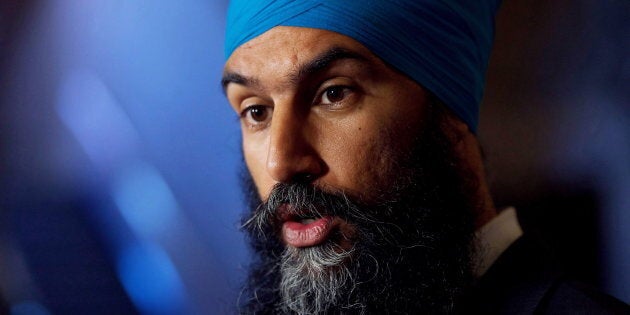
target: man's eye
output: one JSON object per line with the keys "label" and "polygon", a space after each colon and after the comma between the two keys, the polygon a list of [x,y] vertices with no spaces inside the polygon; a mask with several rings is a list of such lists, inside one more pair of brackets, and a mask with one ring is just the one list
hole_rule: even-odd
{"label": "man's eye", "polygon": [[352,91],[348,87],[340,86],[333,86],[328,88],[322,93],[321,100],[321,104],[331,104],[343,101],[348,95]]}
{"label": "man's eye", "polygon": [[242,112],[241,116],[246,119],[248,123],[253,124],[258,124],[266,122],[270,117],[271,113],[271,109],[269,107],[262,105],[254,105],[248,107]]}

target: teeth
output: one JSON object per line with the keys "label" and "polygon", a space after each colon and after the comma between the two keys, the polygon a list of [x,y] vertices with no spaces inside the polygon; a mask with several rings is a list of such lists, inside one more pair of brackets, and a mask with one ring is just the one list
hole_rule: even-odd
{"label": "teeth", "polygon": [[316,221],[314,220],[316,219],[308,218],[306,219],[302,219],[301,222],[303,224],[309,224]]}

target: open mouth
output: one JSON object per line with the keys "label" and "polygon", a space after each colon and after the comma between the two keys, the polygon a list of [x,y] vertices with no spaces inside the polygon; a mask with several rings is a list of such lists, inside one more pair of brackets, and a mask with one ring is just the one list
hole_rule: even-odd
{"label": "open mouth", "polygon": [[283,205],[278,210],[279,217],[282,222],[281,237],[286,244],[295,247],[308,247],[320,244],[326,240],[335,226],[335,221],[333,217],[326,215],[321,217],[317,217],[301,214],[289,205]]}
{"label": "open mouth", "polygon": [[304,225],[307,225],[316,221],[316,219],[314,218],[302,218],[304,219],[299,219],[298,222]]}
{"label": "open mouth", "polygon": [[304,219],[301,221],[284,221],[282,228],[282,238],[286,244],[296,247],[306,247],[318,245],[327,239],[333,227],[333,218],[329,216],[316,219]]}

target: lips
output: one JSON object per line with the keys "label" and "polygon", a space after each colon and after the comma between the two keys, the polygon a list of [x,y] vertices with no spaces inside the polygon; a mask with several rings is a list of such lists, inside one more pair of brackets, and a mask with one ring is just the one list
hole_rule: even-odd
{"label": "lips", "polygon": [[336,224],[336,220],[331,215],[325,215],[321,216],[320,214],[314,215],[307,213],[288,204],[282,204],[277,210],[277,214],[282,224],[281,233],[281,237],[285,244],[295,247],[308,247],[320,244],[326,240]]}
{"label": "lips", "polygon": [[288,245],[296,247],[306,247],[318,245],[327,239],[333,227],[333,218],[329,216],[325,216],[320,218],[295,221],[289,220],[284,222],[282,228],[282,240]]}

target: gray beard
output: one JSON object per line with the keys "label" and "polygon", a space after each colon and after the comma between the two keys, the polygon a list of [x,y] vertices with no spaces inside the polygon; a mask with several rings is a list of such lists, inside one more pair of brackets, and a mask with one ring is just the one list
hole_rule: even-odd
{"label": "gray beard", "polygon": [[[477,181],[475,175],[460,167],[460,162],[452,152],[448,141],[437,126],[431,126],[408,156],[400,151],[398,161],[406,161],[392,177],[397,180],[376,196],[376,202],[364,204],[358,199],[351,200],[343,192],[322,190],[307,183],[278,184],[272,191],[266,203],[260,200],[248,172],[244,172],[243,183],[252,211],[245,216],[243,227],[248,233],[255,254],[246,286],[240,300],[241,312],[249,314],[277,314],[282,313],[315,314],[343,313],[360,314],[416,313],[429,314],[453,313],[458,298],[472,281],[471,271],[472,241],[474,229],[472,197]],[[335,240],[335,235],[321,245],[305,248],[294,248],[283,244],[278,237],[281,225],[276,215],[276,209],[283,203],[290,204],[296,209],[307,209],[312,217],[324,215],[338,216],[357,228],[353,249],[343,250]]]}
{"label": "gray beard", "polygon": [[[247,296],[253,297],[245,313],[296,314],[346,314],[419,313],[448,313],[453,311],[456,300],[470,280],[470,262],[473,227],[470,219],[459,211],[395,206],[372,209],[355,206],[347,207],[339,205],[345,211],[351,208],[349,216],[342,218],[356,225],[358,238],[351,249],[345,249],[338,245],[339,235],[332,234],[330,239],[319,245],[305,248],[296,248],[282,244],[277,237],[277,228],[260,230],[254,229],[252,237],[259,242],[256,247],[259,260],[254,262]],[[305,202],[311,204],[305,194],[296,193]],[[358,216],[352,215],[360,210],[365,212]],[[379,219],[371,213],[379,213],[383,216]],[[325,209],[340,209],[333,206]]]}
{"label": "gray beard", "polygon": [[300,314],[321,314],[337,305],[342,305],[343,290],[348,288],[352,290],[356,285],[352,270],[343,262],[352,256],[352,251],[345,251],[335,244],[329,242],[321,246],[298,249],[291,247],[286,249],[282,255],[280,268],[281,272],[280,290],[281,300],[279,307],[285,313],[294,312]]}

